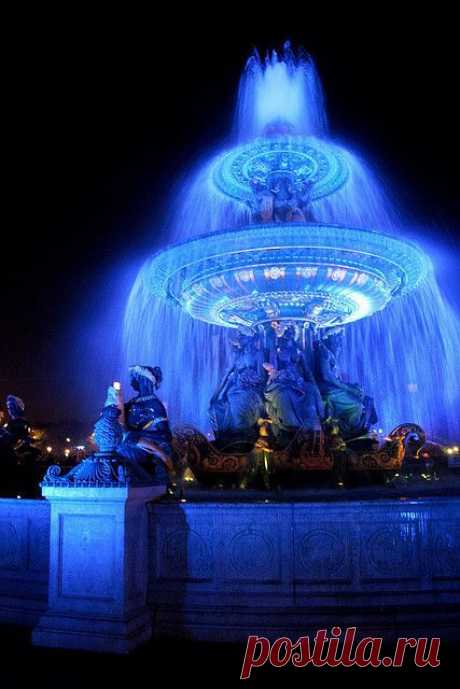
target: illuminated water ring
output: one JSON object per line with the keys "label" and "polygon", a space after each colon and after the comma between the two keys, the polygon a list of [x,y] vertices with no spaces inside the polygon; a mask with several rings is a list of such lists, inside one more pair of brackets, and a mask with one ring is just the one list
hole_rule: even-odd
{"label": "illuminated water ring", "polygon": [[213,180],[217,187],[225,194],[241,201],[251,201],[253,197],[252,181],[256,180],[263,186],[269,186],[271,178],[282,175],[289,176],[295,185],[311,184],[310,201],[329,195],[341,188],[348,178],[348,170],[345,160],[337,147],[312,137],[277,137],[257,139],[249,144],[237,147],[217,159],[213,172]]}
{"label": "illuminated water ring", "polygon": [[303,321],[322,327],[345,324],[368,316],[385,307],[394,296],[408,293],[423,280],[430,266],[429,260],[417,246],[395,237],[367,230],[339,226],[298,223],[253,226],[206,235],[169,247],[155,255],[150,262],[148,280],[151,291],[159,297],[173,301],[194,318],[227,327],[236,327],[242,324],[253,326],[276,320]]}

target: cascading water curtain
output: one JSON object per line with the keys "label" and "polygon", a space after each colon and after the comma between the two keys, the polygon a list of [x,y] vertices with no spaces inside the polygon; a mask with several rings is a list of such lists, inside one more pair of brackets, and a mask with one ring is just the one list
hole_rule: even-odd
{"label": "cascading water curtain", "polygon": [[[432,272],[423,285],[406,297],[394,299],[385,310],[371,317],[346,326],[342,368],[348,380],[362,384],[367,393],[374,396],[381,427],[387,432],[399,423],[409,421],[420,423],[433,437],[445,440],[459,436],[460,322],[438,289],[435,276]],[[149,263],[147,259],[133,286],[125,312],[124,334],[127,363],[160,365],[164,370],[163,396],[174,424],[195,424],[205,432],[209,430],[208,411],[209,400],[231,359],[229,355],[228,331],[192,319],[173,304],[158,301],[149,290]],[[254,55],[248,62],[240,83],[232,146],[263,135],[266,125],[273,121],[288,121],[294,125],[296,133],[329,140],[322,88],[313,63],[307,56],[296,57],[288,46],[281,56],[274,53],[264,61]],[[341,154],[346,160],[349,173],[347,182],[337,193],[312,202],[312,212],[318,222],[351,226],[404,235],[404,224],[375,176],[361,158],[340,146]],[[214,155],[189,176],[177,199],[171,199],[171,207],[177,209],[168,228],[170,242],[183,241],[199,235],[241,227],[251,222],[247,205],[222,194],[213,183],[213,169],[222,152]]]}

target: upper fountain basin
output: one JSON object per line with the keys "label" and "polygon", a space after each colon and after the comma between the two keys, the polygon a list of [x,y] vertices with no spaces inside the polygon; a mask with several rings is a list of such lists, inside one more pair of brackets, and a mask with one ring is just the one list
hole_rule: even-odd
{"label": "upper fountain basin", "polygon": [[346,162],[338,147],[315,137],[287,136],[271,136],[258,139],[230,150],[218,157],[213,168],[213,181],[220,191],[237,200],[249,202],[253,199],[255,187],[270,187],[272,180],[286,175],[297,188],[307,184],[310,188],[309,196],[312,201],[334,193],[347,181],[348,171]]}

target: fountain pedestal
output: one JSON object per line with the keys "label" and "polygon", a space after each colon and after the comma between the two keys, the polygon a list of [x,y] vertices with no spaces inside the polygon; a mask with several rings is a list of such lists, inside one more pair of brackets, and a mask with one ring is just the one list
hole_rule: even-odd
{"label": "fountain pedestal", "polygon": [[50,551],[50,571],[48,601],[48,609],[33,632],[33,644],[42,646],[68,648],[104,652],[126,653],[151,637],[151,615],[146,606],[147,579],[148,525],[147,503],[165,492],[166,486],[132,486],[128,484],[97,487],[71,486],[44,486],[42,491],[51,506]]}

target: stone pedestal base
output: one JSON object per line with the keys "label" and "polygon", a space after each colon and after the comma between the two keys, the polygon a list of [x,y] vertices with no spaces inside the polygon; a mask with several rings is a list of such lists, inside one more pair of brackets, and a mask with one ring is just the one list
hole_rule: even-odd
{"label": "stone pedestal base", "polygon": [[89,619],[79,616],[56,614],[49,611],[43,616],[33,633],[33,644],[41,646],[123,654],[128,653],[152,637],[151,612],[144,609],[129,619]]}
{"label": "stone pedestal base", "polygon": [[48,608],[33,633],[34,645],[86,650],[99,652],[126,653],[151,637],[151,616],[146,606],[148,517],[146,503],[166,492],[166,486],[133,487],[129,486],[111,487],[53,487],[43,487],[43,494],[51,504],[50,550],[50,570]]}

